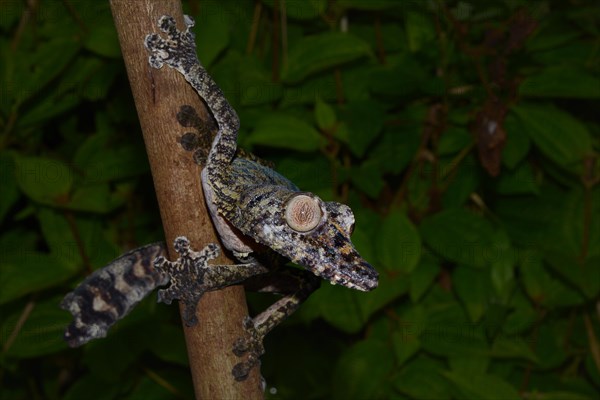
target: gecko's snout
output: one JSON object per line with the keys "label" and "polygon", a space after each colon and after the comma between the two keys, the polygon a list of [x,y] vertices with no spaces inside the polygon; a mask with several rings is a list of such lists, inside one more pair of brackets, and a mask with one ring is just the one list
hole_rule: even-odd
{"label": "gecko's snout", "polygon": [[331,275],[327,276],[323,273],[323,278],[327,279],[333,284],[338,284],[349,288],[367,292],[377,288],[379,275],[377,271],[368,263],[361,259],[361,260],[350,265],[336,269]]}

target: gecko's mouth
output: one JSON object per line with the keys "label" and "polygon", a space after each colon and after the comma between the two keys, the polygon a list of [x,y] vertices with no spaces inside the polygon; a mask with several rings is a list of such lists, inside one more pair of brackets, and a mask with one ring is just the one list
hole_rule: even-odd
{"label": "gecko's mouth", "polygon": [[323,278],[329,281],[333,284],[338,284],[353,289],[364,291],[370,291],[374,289],[378,286],[378,280],[379,274],[370,264],[361,259],[358,263],[340,268],[332,269],[326,269],[319,274]]}

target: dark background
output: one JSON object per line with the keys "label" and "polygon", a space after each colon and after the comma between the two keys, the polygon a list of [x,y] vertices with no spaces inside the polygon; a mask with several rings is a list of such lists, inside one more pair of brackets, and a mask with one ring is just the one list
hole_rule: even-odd
{"label": "dark background", "polygon": [[[267,338],[262,370],[270,399],[597,399],[600,383],[599,307],[600,275],[599,109],[600,9],[596,1],[408,1],[325,0],[189,1],[184,6],[195,18],[199,57],[241,116],[240,145],[270,161],[301,188],[352,206],[357,222],[353,239],[359,251],[381,274],[380,288],[368,294],[325,284],[300,311]],[[162,230],[137,119],[107,1],[0,1],[0,399],[154,399],[193,398],[178,310],[147,299],[107,337],[73,351],[60,338],[70,315],[57,307],[62,297],[91,272],[130,248],[162,239]],[[274,298],[249,295],[251,309],[258,311]]]}

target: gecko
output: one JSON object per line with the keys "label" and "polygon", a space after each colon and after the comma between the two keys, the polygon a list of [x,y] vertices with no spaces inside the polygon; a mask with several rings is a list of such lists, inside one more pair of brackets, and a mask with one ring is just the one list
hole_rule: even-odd
{"label": "gecko", "polygon": [[[237,148],[237,138],[240,122],[236,113],[196,55],[193,18],[185,15],[185,31],[178,30],[174,18],[165,15],[158,19],[158,28],[166,35],[148,34],[143,43],[149,53],[149,66],[155,70],[166,66],[179,72],[196,91],[212,114],[216,131],[208,152],[209,139],[196,111],[189,105],[181,105],[176,117],[181,126],[197,128],[198,133],[188,132],[177,139],[185,151],[193,151],[194,160],[202,167],[200,177],[207,207],[221,243],[238,262],[232,265],[212,265],[208,262],[218,256],[221,247],[212,243],[198,251],[194,250],[185,236],[177,237],[173,246],[179,258],[174,261],[167,260],[165,244],[152,244],[130,251],[88,277],[62,300],[61,307],[73,314],[74,319],[65,332],[65,338],[71,347],[77,347],[95,338],[106,336],[108,329],[118,320],[122,318],[143,298],[159,286],[158,301],[169,304],[173,299],[184,303],[183,321],[188,327],[198,323],[195,313],[197,304],[203,293],[235,284],[243,284],[247,290],[276,293],[283,296],[255,318],[246,317],[242,322],[245,335],[234,342],[231,349],[241,360],[231,371],[237,381],[245,379],[264,353],[263,340],[266,334],[296,310],[320,284],[321,278],[331,283],[362,291],[369,291],[378,287],[378,273],[355,249],[350,238],[355,222],[352,210],[344,204],[324,201],[315,194],[301,190],[289,180],[275,171],[269,163]],[[290,261],[304,269],[285,265]]]}

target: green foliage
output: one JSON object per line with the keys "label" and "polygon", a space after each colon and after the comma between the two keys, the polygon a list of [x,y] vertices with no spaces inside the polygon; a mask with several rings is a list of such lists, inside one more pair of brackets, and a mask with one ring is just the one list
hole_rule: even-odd
{"label": "green foliage", "polygon": [[[595,2],[458,1],[336,0],[260,1],[260,17],[255,19],[255,1],[190,2],[186,6],[195,11],[198,53],[242,118],[241,145],[275,164],[301,188],[350,205],[356,215],[355,245],[381,274],[380,287],[368,294],[324,284],[289,321],[268,336],[262,369],[269,399],[595,399],[600,391],[600,326],[597,306],[600,299],[600,127],[598,123],[600,12]],[[185,348],[176,308],[146,300],[105,338],[76,350],[67,349],[60,335],[70,316],[57,307],[61,297],[91,272],[127,249],[162,238],[145,153],[107,1],[76,1],[3,2],[0,23],[0,379],[2,398],[29,399],[193,398]],[[251,308],[257,311],[266,299],[250,296]],[[275,14],[286,11],[286,25]]]}

